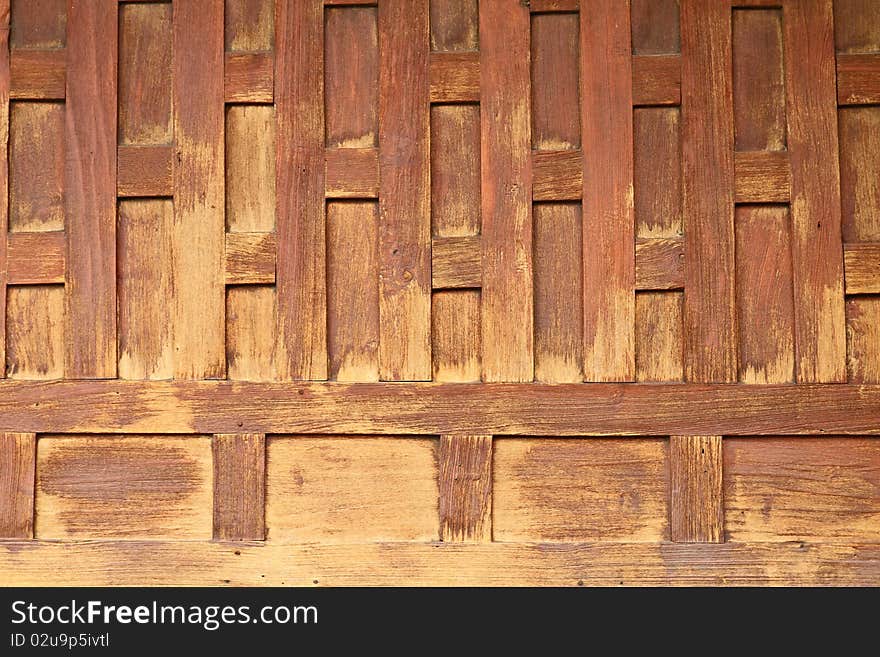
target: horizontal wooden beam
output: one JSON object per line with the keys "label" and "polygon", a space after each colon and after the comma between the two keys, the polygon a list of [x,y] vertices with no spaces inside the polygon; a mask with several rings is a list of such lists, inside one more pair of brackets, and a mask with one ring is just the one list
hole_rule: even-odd
{"label": "horizontal wooden beam", "polygon": [[215,381],[138,381],[88,380],[26,381],[0,380],[0,431],[47,433],[267,433],[430,435],[461,433],[524,436],[621,435],[772,435],[845,434],[880,435],[880,385],[820,384],[786,385],[706,384],[541,384],[337,383],[318,382],[298,384]]}
{"label": "horizontal wooden beam", "polygon": [[634,56],[632,62],[633,90],[633,106],[664,106],[681,104],[681,55],[657,55],[655,56]]}
{"label": "horizontal wooden beam", "polygon": [[845,105],[880,104],[880,54],[850,54],[838,53],[837,58],[837,82],[838,104]]}
{"label": "horizontal wooden beam", "polygon": [[17,232],[7,233],[7,264],[8,284],[63,284],[65,279],[66,255],[67,239],[64,231],[54,231],[50,232]]}
{"label": "horizontal wooden beam", "polygon": [[636,242],[635,251],[636,273],[636,290],[663,290],[680,289],[684,287],[684,246],[682,238],[638,238]]}
{"label": "horizontal wooden beam", "polygon": [[873,294],[880,293],[880,243],[850,243],[844,245],[845,279],[846,294]]}
{"label": "horizontal wooden beam", "polygon": [[791,196],[791,171],[790,158],[788,152],[762,151],[734,153],[735,179],[735,198],[737,203],[788,203]]}
{"label": "horizontal wooden beam", "polygon": [[274,57],[272,53],[266,52],[257,52],[253,53],[225,53],[225,103],[272,103],[274,99]]}
{"label": "horizontal wooden beam", "polygon": [[531,13],[556,12],[571,12],[579,10],[579,0],[530,0],[529,5]]}
{"label": "horizontal wooden beam", "polygon": [[481,252],[481,240],[479,236],[465,236],[463,237],[435,237],[432,241],[432,285],[433,289],[452,288],[478,288],[482,285]]}
{"label": "horizontal wooden beam", "polygon": [[117,156],[117,196],[122,197],[171,197],[173,193],[173,147],[169,145],[155,146],[135,146],[127,145],[118,147]]}
{"label": "horizontal wooden beam", "polygon": [[0,541],[0,580],[10,586],[194,585],[285,586],[417,586],[521,586],[722,585],[875,585],[880,579],[880,545],[813,544],[796,541],[772,543],[563,543],[418,543],[324,544],[314,543],[288,544],[272,542],[114,541]]}
{"label": "horizontal wooden beam", "polygon": [[378,198],[379,190],[379,173],[378,148],[330,148],[325,150],[325,194],[327,198]]}
{"label": "horizontal wooden beam", "polygon": [[12,49],[10,56],[10,98],[14,100],[64,100],[66,93],[66,49],[41,50],[37,49]]}
{"label": "horizontal wooden beam", "polygon": [[276,250],[276,234],[272,232],[231,232],[226,234],[225,259],[226,285],[243,284],[273,284],[275,280]]}
{"label": "horizontal wooden beam", "polygon": [[581,200],[583,192],[583,183],[582,150],[569,150],[567,151],[537,151],[532,153],[532,171],[533,201]]}
{"label": "horizontal wooden beam", "polygon": [[480,75],[479,52],[447,52],[442,53],[431,53],[429,61],[430,89],[430,102],[443,103],[479,102],[480,98]]}

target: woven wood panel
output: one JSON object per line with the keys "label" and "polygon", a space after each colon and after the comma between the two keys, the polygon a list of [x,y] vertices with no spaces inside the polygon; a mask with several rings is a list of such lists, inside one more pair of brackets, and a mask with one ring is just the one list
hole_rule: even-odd
{"label": "woven wood panel", "polygon": [[0,0],[0,258],[0,581],[11,584],[458,584],[595,585],[646,584],[880,584],[880,8],[874,0],[580,0],[465,0],[174,0],[170,2]]}

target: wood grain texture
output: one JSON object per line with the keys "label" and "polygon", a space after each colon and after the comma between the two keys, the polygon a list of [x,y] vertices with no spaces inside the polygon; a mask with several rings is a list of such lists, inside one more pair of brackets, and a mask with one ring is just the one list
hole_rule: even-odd
{"label": "wood grain texture", "polygon": [[584,346],[584,378],[588,381],[633,381],[635,376],[635,293],[632,89],[629,1],[602,0],[591,4],[591,11],[580,13],[581,57],[581,118],[584,148],[583,227],[583,280],[591,282],[583,286]]}
{"label": "wood grain texture", "polygon": [[225,46],[227,51],[264,51],[271,50],[273,45],[273,37],[274,17],[272,0],[225,0]]}
{"label": "wood grain texture", "polygon": [[724,513],[722,491],[722,438],[718,436],[671,436],[669,447],[670,493],[670,533],[672,542],[717,543],[724,541]]}
{"label": "wood grain texture", "polygon": [[681,151],[681,114],[679,108],[639,108],[633,112],[634,138],[634,210],[636,226],[636,235],[640,238],[677,238],[683,234],[682,208]]}
{"label": "wood grain texture", "polygon": [[736,263],[737,317],[739,332],[739,382],[756,384],[794,382],[795,347],[794,342],[795,321],[793,303],[790,216],[787,208],[780,206],[739,206],[736,211]]}
{"label": "wood grain texture", "polygon": [[224,87],[225,101],[229,103],[272,103],[274,99],[274,59],[270,53],[227,53],[225,57],[224,80]]}
{"label": "wood grain texture", "polygon": [[373,198],[379,198],[379,164],[378,149],[372,148],[330,148],[325,151],[325,174],[326,194],[327,198],[354,198],[358,199]]}
{"label": "wood grain texture", "polygon": [[10,231],[55,231],[64,229],[65,203],[65,170],[64,105],[55,103],[14,102],[9,107],[9,201],[8,227]]}
{"label": "wood grain texture", "polygon": [[226,372],[225,349],[224,226],[225,188],[224,179],[223,6],[217,4],[206,7],[192,0],[174,3],[173,31],[174,53],[174,129],[176,156],[174,171],[174,226],[172,236],[172,262],[175,290],[173,301],[174,374],[176,378],[224,378]]}
{"label": "wood grain texture", "polygon": [[532,149],[540,151],[576,150],[580,148],[579,82],[578,77],[579,22],[577,14],[538,14],[531,18],[531,91]]}
{"label": "wood grain texture", "polygon": [[865,55],[837,54],[837,97],[839,105],[864,105],[880,103],[880,54]]}
{"label": "wood grain texture", "polygon": [[61,231],[43,232],[9,233],[7,241],[6,281],[10,284],[63,284],[65,276],[66,258],[66,234]]}
{"label": "wood grain texture", "polygon": [[580,243],[582,234],[581,209],[577,203],[559,204],[542,203],[533,205],[534,275],[534,320],[535,380],[545,382],[583,382],[583,325],[582,321],[583,283],[579,274],[582,268]]}
{"label": "wood grain texture", "polygon": [[7,255],[7,236],[9,229],[9,148],[10,118],[9,95],[10,80],[9,59],[9,0],[0,0],[0,145],[4,146],[0,150],[0,380],[6,377],[6,329],[8,268]]}
{"label": "wood grain texture", "polygon": [[173,53],[172,8],[170,3],[157,4],[124,4],[119,7],[119,111],[118,140],[120,145],[170,144],[173,139]]}
{"label": "wood grain texture", "polygon": [[483,435],[442,435],[440,439],[438,456],[439,468],[440,541],[448,542],[487,542],[492,540],[492,437]]}
{"label": "wood grain texture", "polygon": [[466,236],[462,237],[437,237],[432,240],[432,285],[433,289],[450,288],[475,288],[480,287],[482,282],[481,269],[481,240],[479,236]]}
{"label": "wood grain texture", "polygon": [[431,53],[429,59],[429,72],[430,102],[435,103],[460,103],[477,102],[480,98],[480,67],[479,52],[444,52],[442,53]]}
{"label": "wood grain texture", "polygon": [[784,9],[786,83],[788,127],[788,144],[791,155],[792,181],[792,255],[795,310],[796,373],[798,382],[840,382],[846,380],[846,347],[843,284],[843,263],[841,239],[841,214],[835,84],[832,5],[831,0],[815,0],[807,3],[787,2]]}
{"label": "wood grain texture", "polygon": [[64,322],[64,289],[62,285],[14,286],[6,289],[6,377],[13,379],[59,379],[66,375],[64,363],[64,336],[66,328]]}
{"label": "wood grain texture", "polygon": [[637,238],[635,248],[635,287],[639,290],[657,290],[680,289],[684,287],[685,263],[684,244],[682,238]]}
{"label": "wood grain texture", "polygon": [[14,18],[11,25],[11,45],[15,48],[63,48],[66,42],[67,8],[67,0],[12,0],[11,7]]}
{"label": "wood grain texture", "polygon": [[734,382],[737,376],[734,265],[734,188],[733,137],[734,129],[732,96],[730,10],[726,3],[706,0],[690,0],[681,6],[682,54],[682,145],[683,215],[687,229],[685,233],[685,287],[687,291],[684,310],[685,364],[686,380],[694,382]]}
{"label": "wood grain texture", "polygon": [[494,439],[493,539],[502,542],[538,541],[543,542],[599,542],[603,541],[656,542],[668,539],[666,441],[658,439],[619,441],[607,439],[587,439],[567,440],[549,439]]}
{"label": "wood grain texture", "polygon": [[865,294],[880,293],[880,243],[856,243],[844,245],[845,277],[845,285],[847,294]]}
{"label": "wood grain texture", "polygon": [[170,379],[174,373],[174,359],[171,309],[167,301],[173,297],[172,248],[174,214],[171,200],[164,199],[138,199],[119,202],[117,238],[118,262],[118,376],[123,379]]}
{"label": "wood grain texture", "polygon": [[40,539],[97,538],[208,539],[211,535],[211,452],[209,439],[205,437],[109,436],[49,436],[41,436],[37,452],[35,513],[35,536]]}
{"label": "wood grain texture", "polygon": [[848,299],[846,304],[848,355],[848,380],[853,383],[880,383],[880,296],[856,297]]}
{"label": "wood grain texture", "polygon": [[844,53],[856,53],[880,51],[880,18],[877,14],[872,0],[834,0],[834,36],[837,49]]}
{"label": "wood grain texture", "polygon": [[842,205],[842,237],[845,242],[880,241],[880,213],[876,212],[880,204],[880,186],[877,182],[880,177],[880,107],[861,107],[857,108],[841,108],[839,113],[840,168]]}
{"label": "wood grain texture", "polygon": [[531,178],[529,98],[529,14],[527,8],[511,0],[484,0],[480,6],[481,115],[493,119],[481,121],[482,241],[483,284],[481,301],[482,355],[483,380],[489,382],[524,382],[533,380],[533,332]]}
{"label": "wood grain texture", "polygon": [[218,540],[236,541],[263,540],[265,533],[265,471],[266,461],[265,438],[264,434],[215,434],[212,440],[213,466],[213,539]]}
{"label": "wood grain texture", "polygon": [[33,433],[0,433],[0,538],[5,539],[15,538],[24,539],[33,538],[36,437]]}
{"label": "wood grain texture", "polygon": [[45,100],[64,100],[66,93],[67,59],[65,50],[13,50],[10,54],[10,68],[11,74],[10,97],[14,99]]}
{"label": "wood grain texture", "polygon": [[231,232],[226,235],[225,256],[225,280],[227,285],[256,284],[271,284],[275,282],[276,238],[275,233],[265,232]]}
{"label": "wood grain texture", "polygon": [[276,199],[275,160],[275,116],[272,106],[229,106],[226,112],[226,168],[226,229],[231,232],[245,232],[272,231],[275,227]]}
{"label": "wood grain texture", "polygon": [[638,55],[656,55],[680,52],[680,33],[679,0],[631,0],[632,32],[632,42],[633,52]]}
{"label": "wood grain texture", "polygon": [[266,501],[267,540],[275,542],[353,543],[384,540],[435,541],[439,538],[439,506],[435,439],[416,439],[396,440],[391,438],[290,436],[272,438],[268,443]]}
{"label": "wood grain texture", "polygon": [[478,0],[430,0],[430,35],[432,51],[466,51],[478,49]]}
{"label": "wood grain texture", "polygon": [[379,356],[380,331],[379,264],[377,249],[379,226],[379,216],[377,204],[371,201],[329,203],[327,207],[327,302],[329,373],[330,378],[341,381],[378,381],[380,373]]}
{"label": "wood grain texture", "polygon": [[[381,380],[429,380],[431,376],[430,300],[431,288],[430,147],[428,57],[429,45],[428,0],[390,0],[381,6],[379,13],[379,35],[383,45],[379,76],[380,193],[379,198],[379,365]],[[407,94],[400,94],[400,80],[406,80]]]}
{"label": "wood grain texture", "polygon": [[537,151],[532,154],[532,187],[533,201],[546,201],[581,200],[583,192],[583,153],[579,151]]}
{"label": "wood grain texture", "polygon": [[786,112],[783,55],[782,10],[733,9],[732,15],[732,49],[735,146],[737,151],[783,151],[786,144]]}
{"label": "wood grain texture", "polygon": [[666,384],[554,384],[512,385],[410,383],[392,386],[380,384],[302,383],[295,388],[279,383],[205,381],[201,382],[0,381],[0,430],[42,433],[54,430],[68,432],[236,433],[243,430],[268,434],[285,433],[438,434],[462,432],[497,435],[624,435],[802,435],[823,433],[880,435],[876,420],[880,404],[880,387],[868,385],[821,384],[746,386],[719,384],[670,385]]}
{"label": "wood grain texture", "polygon": [[276,189],[276,224],[278,251],[276,268],[277,302],[277,334],[275,348],[280,379],[327,379],[325,224],[324,199],[325,192],[323,160],[324,156],[324,10],[321,0],[309,0],[305,2],[276,4],[275,25],[275,43]]}
{"label": "wood grain texture", "polygon": [[656,106],[677,105],[681,104],[681,57],[677,55],[637,56],[632,57],[632,101],[634,106]]}
{"label": "wood grain texture", "polygon": [[791,164],[789,154],[783,151],[778,152],[763,150],[759,151],[737,152],[734,157],[735,179],[735,199],[737,203],[787,203],[791,198]]}
{"label": "wood grain texture", "polygon": [[69,3],[67,52],[68,58],[65,116],[65,176],[64,195],[68,248],[65,315],[68,327],[65,333],[65,366],[67,375],[76,378],[103,378],[116,376],[116,223],[117,43],[117,4],[112,0],[99,0],[91,3]]}
{"label": "wood grain texture", "polygon": [[227,311],[227,358],[228,378],[232,380],[265,381],[279,381],[282,368],[276,364],[275,339],[276,335],[277,298],[276,289],[267,285],[228,286],[226,295]]}
{"label": "wood grain texture", "polygon": [[476,106],[442,105],[432,107],[430,112],[431,130],[431,204],[432,232],[435,236],[446,237],[467,236],[479,233],[481,221],[480,156],[480,109]]}
{"label": "wood grain texture", "polygon": [[683,308],[684,292],[641,292],[636,295],[636,380],[642,382],[683,382]]}
{"label": "wood grain texture", "polygon": [[435,291],[432,296],[432,366],[433,380],[439,382],[479,382],[481,378],[481,351],[480,308],[481,296],[479,290],[460,289]]}
{"label": "wood grain texture", "polygon": [[833,543],[838,542],[876,542],[880,536],[880,441],[872,438],[841,438],[821,437],[806,441],[789,438],[771,438],[748,441],[734,439],[724,440],[724,465],[726,517],[726,530],[731,541],[803,541]]}
{"label": "wood grain texture", "polygon": [[300,544],[258,543],[227,545],[209,542],[121,541],[18,542],[0,542],[0,578],[13,585],[177,585],[184,580],[194,585],[375,586],[447,585],[452,586],[636,586],[783,586],[875,586],[880,574],[880,548],[875,544],[846,545],[797,543],[661,544],[639,543],[541,544],[529,543],[436,543]]}
{"label": "wood grain texture", "polygon": [[116,192],[119,197],[169,197],[173,195],[173,175],[174,147],[166,145],[153,146],[128,145],[117,148],[117,188]]}

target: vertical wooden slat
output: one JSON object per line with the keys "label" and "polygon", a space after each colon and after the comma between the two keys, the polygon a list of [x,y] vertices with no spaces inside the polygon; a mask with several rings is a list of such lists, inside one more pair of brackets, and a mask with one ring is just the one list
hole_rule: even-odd
{"label": "vertical wooden slat", "polygon": [[630,4],[628,0],[603,0],[590,3],[589,10],[580,12],[581,28],[581,118],[584,159],[583,183],[584,376],[587,381],[633,381],[635,376],[635,289],[632,84],[630,26]]}
{"label": "vertical wooden slat", "polygon": [[722,440],[720,436],[671,436],[669,453],[671,498],[670,503],[670,530],[672,542],[724,542],[724,529],[722,488]]}
{"label": "vertical wooden slat", "polygon": [[213,539],[218,540],[263,540],[265,536],[265,479],[266,455],[264,434],[215,434],[212,441],[213,451],[214,492],[213,501]]}
{"label": "vertical wooden slat", "polygon": [[272,50],[273,24],[273,0],[225,0],[225,50],[247,52]]}
{"label": "vertical wooden slat", "polygon": [[797,382],[802,383],[842,382],[846,380],[846,347],[843,284],[843,258],[841,240],[841,214],[832,0],[787,0],[784,5],[785,55],[788,129],[792,179],[791,209],[792,219],[792,256],[795,302],[795,333]]}
{"label": "vertical wooden slat", "polygon": [[448,542],[464,541],[481,542],[491,541],[492,535],[491,509],[492,505],[492,437],[487,435],[442,435],[440,439],[439,470],[440,540]]}
{"label": "vertical wooden slat", "polygon": [[850,383],[865,384],[880,384],[880,295],[850,297],[846,303],[848,354],[848,379]]}
{"label": "vertical wooden slat", "polygon": [[192,0],[182,0],[173,4],[174,76],[174,125],[176,146],[173,251],[174,283],[175,287],[173,328],[175,356],[175,377],[180,378],[225,378],[225,329],[224,214],[225,202],[224,179],[224,83],[223,32],[224,19],[222,3],[203,3]]}
{"label": "vertical wooden slat", "polygon": [[430,315],[431,303],[429,136],[429,80],[428,76],[429,16],[427,0],[386,0],[379,5],[379,23],[380,52],[379,97],[380,191],[379,195],[380,331],[379,357],[380,375],[383,380],[429,380],[431,376]]}
{"label": "vertical wooden slat", "polygon": [[65,368],[67,377],[75,378],[111,378],[116,376],[116,139],[117,117],[117,2],[113,0],[96,0],[92,2],[68,0],[65,129],[65,208],[68,243],[66,294]]}
{"label": "vertical wooden slat", "polygon": [[276,265],[277,317],[276,364],[280,379],[327,379],[325,228],[323,70],[324,43],[323,4],[321,0],[280,0],[276,5],[275,27],[276,35],[275,66],[276,133],[276,226],[278,251]]}
{"label": "vertical wooden slat", "polygon": [[432,342],[433,380],[440,382],[479,382],[481,378],[480,358],[481,348],[480,317],[480,298],[481,294],[478,289],[436,290],[432,298]]}
{"label": "vertical wooden slat", "polygon": [[9,43],[10,14],[9,0],[0,0],[0,379],[5,378],[6,362],[6,307],[7,285],[7,234],[9,226],[8,183],[9,167],[8,154],[9,132],[9,92],[10,88]]}
{"label": "vertical wooden slat", "polygon": [[683,208],[685,229],[685,368],[686,380],[694,382],[735,382],[737,375],[737,359],[735,329],[733,127],[731,57],[731,19],[729,2],[714,0],[683,0],[681,7],[682,50],[683,188]]}
{"label": "vertical wooden slat", "polygon": [[533,323],[530,120],[528,100],[530,96],[529,39],[530,16],[527,8],[515,0],[484,0],[479,7],[481,86],[481,110],[482,250],[483,282],[482,294],[483,380],[487,382],[524,382],[533,380]]}
{"label": "vertical wooden slat", "polygon": [[636,380],[640,382],[667,382],[682,381],[683,377],[682,315],[683,291],[639,291],[636,296]]}
{"label": "vertical wooden slat", "polygon": [[476,50],[478,46],[478,0],[430,0],[431,49],[435,51],[461,51]]}
{"label": "vertical wooden slat", "polygon": [[0,433],[0,538],[19,538],[28,539],[33,538],[35,467],[36,449],[36,438],[34,433]]}

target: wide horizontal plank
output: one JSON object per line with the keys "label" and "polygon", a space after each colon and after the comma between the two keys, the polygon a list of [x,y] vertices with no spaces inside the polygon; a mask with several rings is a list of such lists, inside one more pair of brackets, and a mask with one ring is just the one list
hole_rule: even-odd
{"label": "wide horizontal plank", "polygon": [[7,270],[9,284],[53,284],[64,283],[66,255],[66,234],[62,231],[50,232],[14,232],[7,235]]}
{"label": "wide horizontal plank", "polygon": [[464,237],[441,237],[432,239],[432,285],[433,289],[454,288],[479,288],[482,283],[481,272],[481,241],[479,236],[466,236]]}
{"label": "wide horizontal plank", "polygon": [[583,192],[583,185],[582,152],[578,150],[566,151],[539,151],[532,154],[533,201],[581,200]]}
{"label": "wide horizontal plank", "polygon": [[47,50],[13,49],[10,56],[10,99],[63,100],[66,94],[66,51],[62,49]]}
{"label": "wide horizontal plank", "polygon": [[661,290],[680,289],[684,287],[684,247],[682,238],[638,238],[636,242],[635,260],[636,264],[636,290]]}
{"label": "wide horizontal plank", "polygon": [[453,52],[431,53],[429,61],[430,89],[430,101],[438,103],[449,103],[476,102],[480,100],[480,69],[479,52]]}
{"label": "wide horizontal plank", "polygon": [[169,145],[155,146],[135,146],[127,145],[118,147],[117,158],[117,196],[122,197],[170,197],[173,193],[172,167],[173,163],[173,147]]}
{"label": "wide horizontal plank", "polygon": [[255,53],[226,53],[225,60],[225,103],[272,103],[274,99],[274,57],[272,53],[262,52]]}
{"label": "wide horizontal plank", "polygon": [[460,433],[524,436],[624,435],[729,435],[880,434],[880,385],[821,384],[783,385],[683,384],[453,384],[431,383],[267,383],[222,381],[0,380],[0,431],[47,433],[269,433],[434,435]]}
{"label": "wide horizontal plank", "polygon": [[542,544],[534,543],[454,543],[289,544],[264,542],[72,541],[0,541],[0,580],[10,586],[107,585],[148,586],[154,585],[245,586],[578,586],[665,585],[716,586],[791,585],[809,586],[876,585],[880,578],[880,544],[854,545],[805,544],[801,542],[697,544],[647,543]]}
{"label": "wide horizontal plank", "polygon": [[851,105],[874,104],[880,103],[880,54],[850,54],[838,53],[837,58],[837,81],[838,103],[842,105]]}
{"label": "wide horizontal plank", "polygon": [[751,151],[734,153],[735,175],[735,191],[737,203],[785,203],[790,200],[791,190],[791,172],[790,159],[787,152],[765,151]]}
{"label": "wide horizontal plank", "polygon": [[272,232],[232,232],[226,234],[225,261],[226,285],[241,284],[273,284],[275,280],[276,250],[276,234]]}
{"label": "wide horizontal plank", "polygon": [[327,198],[378,198],[379,188],[379,175],[378,148],[330,148],[325,150],[325,194]]}
{"label": "wide horizontal plank", "polygon": [[847,294],[871,294],[880,293],[880,243],[850,243],[844,245],[845,273],[845,285]]}
{"label": "wide horizontal plank", "polygon": [[633,106],[656,106],[681,105],[681,60],[680,55],[654,55],[652,56],[634,56],[632,62]]}

